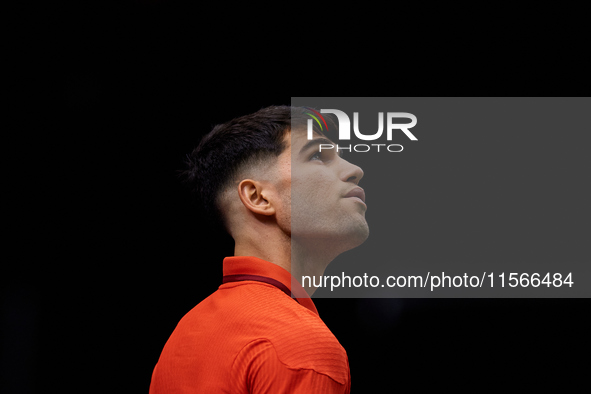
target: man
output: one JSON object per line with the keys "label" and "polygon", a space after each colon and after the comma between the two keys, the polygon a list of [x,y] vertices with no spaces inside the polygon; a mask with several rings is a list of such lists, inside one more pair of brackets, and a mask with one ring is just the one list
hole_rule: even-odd
{"label": "man", "polygon": [[[235,242],[235,256],[224,258],[222,283],[219,289],[184,316],[167,342],[153,373],[149,393],[349,393],[350,375],[346,352],[321,319],[310,297],[315,288],[302,288],[299,281],[303,275],[322,275],[327,265],[339,254],[359,245],[367,238],[369,230],[365,218],[365,194],[358,184],[363,175],[362,170],[343,159],[334,149],[319,149],[319,144],[332,144],[321,131],[315,127],[312,141],[307,138],[308,109],[279,106],[266,108],[215,127],[188,157],[188,168],[184,173],[188,182],[210,212],[219,218]],[[328,122],[336,130],[335,123]]]}

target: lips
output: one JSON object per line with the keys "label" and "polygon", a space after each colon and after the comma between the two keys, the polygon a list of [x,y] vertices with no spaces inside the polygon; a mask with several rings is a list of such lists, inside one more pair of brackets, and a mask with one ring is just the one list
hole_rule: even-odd
{"label": "lips", "polygon": [[347,198],[355,198],[353,197],[359,198],[364,204],[365,202],[365,194],[364,190],[360,187],[355,187],[347,193],[344,197]]}

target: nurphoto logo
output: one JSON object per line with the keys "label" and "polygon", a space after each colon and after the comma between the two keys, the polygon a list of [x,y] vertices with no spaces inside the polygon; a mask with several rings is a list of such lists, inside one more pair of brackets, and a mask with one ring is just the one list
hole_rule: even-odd
{"label": "nurphoto logo", "polygon": [[[374,141],[379,139],[384,134],[384,117],[386,120],[386,140],[391,142],[394,132],[400,131],[413,142],[418,140],[415,136],[409,129],[417,125],[417,117],[411,113],[401,112],[387,112],[385,117],[383,112],[378,112],[378,131],[372,134],[363,134],[359,129],[359,112],[353,112],[353,131],[355,135],[359,140],[368,141]],[[311,111],[306,114],[312,118],[307,121],[307,136],[308,140],[313,139],[313,121],[317,123],[322,131],[329,128],[321,113],[330,113],[336,115],[338,122],[338,136],[339,141],[343,141],[351,140],[351,124],[349,116],[343,111],[336,109],[320,109],[320,112],[308,107],[303,107]],[[369,152],[374,146],[379,153],[382,146],[386,149],[381,151],[396,152],[401,152],[404,147],[400,144],[381,144],[374,143],[370,144],[341,145],[335,144],[319,144],[319,151],[336,148],[337,152],[344,150],[359,152]],[[411,123],[394,123],[394,119],[408,119]]]}

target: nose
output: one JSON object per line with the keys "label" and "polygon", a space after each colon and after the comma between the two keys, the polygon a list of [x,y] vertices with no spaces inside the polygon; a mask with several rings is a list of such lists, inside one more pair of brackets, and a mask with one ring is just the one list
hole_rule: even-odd
{"label": "nose", "polygon": [[341,159],[343,168],[341,175],[341,179],[347,182],[352,182],[358,185],[360,181],[364,174],[363,170],[358,166],[351,163],[344,159]]}

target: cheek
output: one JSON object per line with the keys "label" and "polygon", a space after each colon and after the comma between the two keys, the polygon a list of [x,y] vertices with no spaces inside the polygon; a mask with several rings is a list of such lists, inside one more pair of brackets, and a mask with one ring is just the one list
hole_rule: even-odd
{"label": "cheek", "polygon": [[315,171],[313,170],[306,171],[293,171],[292,176],[291,190],[292,200],[293,215],[316,215],[326,209],[327,204],[331,206],[335,202],[332,196],[334,193],[331,188],[332,183],[328,175],[319,169]]}
{"label": "cheek", "polygon": [[281,205],[277,214],[277,220],[280,227],[287,233],[291,233],[292,212],[292,208],[291,197],[290,189],[285,190],[287,191],[281,193]]}
{"label": "cheek", "polygon": [[289,230],[291,219],[291,213],[292,197],[291,195],[292,183],[291,164],[289,160],[284,160],[279,162],[277,169],[278,179],[278,189],[280,204],[277,218],[281,227]]}

